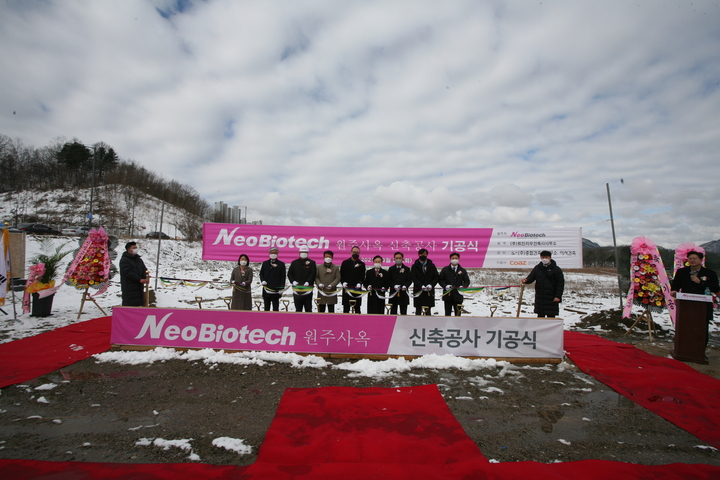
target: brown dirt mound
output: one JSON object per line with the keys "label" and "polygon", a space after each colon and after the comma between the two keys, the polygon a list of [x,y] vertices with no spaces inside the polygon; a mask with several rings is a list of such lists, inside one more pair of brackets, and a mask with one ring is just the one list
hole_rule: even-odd
{"label": "brown dirt mound", "polygon": [[[639,315],[634,314],[629,318],[622,318],[622,311],[619,309],[610,309],[591,314],[583,318],[576,324],[575,328],[584,330],[600,328],[603,330],[624,335],[636,320]],[[670,336],[671,332],[662,328],[659,324],[654,324],[657,337],[665,337]],[[647,332],[648,328],[648,324],[643,321],[639,321],[632,331]]]}

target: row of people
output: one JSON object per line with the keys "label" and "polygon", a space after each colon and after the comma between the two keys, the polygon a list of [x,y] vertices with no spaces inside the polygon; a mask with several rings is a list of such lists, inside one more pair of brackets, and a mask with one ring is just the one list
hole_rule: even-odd
{"label": "row of people", "polygon": [[[279,250],[274,247],[269,250],[269,259],[262,263],[259,274],[265,311],[279,311],[280,296],[285,289],[287,280],[294,287],[316,287],[318,291],[317,299],[318,311],[334,313],[338,300],[337,292],[342,287],[342,299],[343,313],[350,313],[353,308],[356,313],[360,313],[364,295],[360,290],[367,290],[367,314],[385,314],[385,293],[390,295],[391,314],[407,315],[407,310],[412,296],[416,315],[421,315],[435,306],[435,287],[439,285],[446,293],[442,296],[445,306],[445,315],[459,315],[463,297],[456,288],[469,287],[470,281],[467,271],[459,264],[460,254],[455,252],[450,254],[450,263],[440,271],[428,257],[427,249],[418,250],[418,258],[411,267],[405,265],[403,252],[394,253],[394,265],[383,269],[381,256],[374,256],[372,268],[366,269],[366,264],[360,260],[360,249],[356,246],[351,249],[351,256],[338,265],[334,261],[334,252],[328,250],[323,253],[323,263],[319,265],[308,257],[308,248],[304,246],[299,248],[299,258],[292,261],[288,267],[278,259]],[[253,272],[247,255],[243,254],[239,256],[238,265],[232,272],[230,281],[234,284],[233,297],[230,309],[237,310],[250,310],[252,306],[251,288]],[[297,288],[293,292],[295,311],[312,312],[312,289]]]}

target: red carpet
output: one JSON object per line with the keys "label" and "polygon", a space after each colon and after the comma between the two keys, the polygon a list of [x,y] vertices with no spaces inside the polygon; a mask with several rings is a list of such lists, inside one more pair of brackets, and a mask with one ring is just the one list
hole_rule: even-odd
{"label": "red carpet", "polygon": [[573,332],[565,332],[565,349],[567,354],[580,369],[642,406],[680,427],[716,448],[720,447],[720,380],[700,373],[680,361],[649,354],[630,345],[610,341],[597,336]]}
{"label": "red carpet", "polygon": [[55,480],[114,479],[172,480],[180,478],[194,478],[226,480],[279,479],[333,480],[340,479],[382,479],[525,480],[530,478],[541,480],[604,480],[608,479],[711,480],[720,479],[720,466],[678,464],[650,466],[595,460],[550,464],[527,462],[490,464],[462,430],[434,385],[417,387],[360,389],[343,387],[330,387],[315,389],[287,389],[255,463],[246,467],[193,464],[126,464],[79,462],[55,462],[24,460],[0,460],[2,479],[51,479]]}
{"label": "red carpet", "polygon": [[252,478],[290,478],[364,479],[373,478],[404,479],[431,478],[435,479],[484,478],[483,469],[489,464],[476,445],[465,433],[445,402],[435,384],[417,387],[381,388],[332,387],[313,389],[286,389],[270,428],[260,449],[256,463],[250,466],[245,474]]}
{"label": "red carpet", "polygon": [[0,388],[33,379],[94,355],[108,350],[110,346],[111,317],[107,316],[74,324],[31,337],[14,341],[0,345]]}

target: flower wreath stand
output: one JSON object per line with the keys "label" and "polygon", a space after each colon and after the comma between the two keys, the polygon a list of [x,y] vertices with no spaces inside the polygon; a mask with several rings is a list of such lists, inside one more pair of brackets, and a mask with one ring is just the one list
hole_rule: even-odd
{"label": "flower wreath stand", "polygon": [[674,301],[670,295],[669,281],[660,255],[656,245],[650,240],[645,237],[638,237],[633,240],[631,247],[630,286],[623,312],[623,318],[630,318],[633,305],[641,306],[644,311],[635,321],[625,334],[629,334],[637,324],[644,321],[648,326],[649,339],[652,341],[655,329],[652,312],[661,313],[665,308],[674,309]]}
{"label": "flower wreath stand", "polygon": [[[111,266],[108,237],[104,229],[100,228],[91,230],[76,255],[63,279],[64,283],[83,291],[80,307],[77,318],[80,319],[86,302],[93,302],[103,314],[108,315],[97,302],[95,297],[102,294],[107,290],[111,276]],[[90,288],[99,290],[93,295],[89,293]]]}

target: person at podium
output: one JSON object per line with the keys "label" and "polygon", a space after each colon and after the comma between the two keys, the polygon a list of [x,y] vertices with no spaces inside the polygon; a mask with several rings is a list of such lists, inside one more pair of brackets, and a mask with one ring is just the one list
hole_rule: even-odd
{"label": "person at podium", "polygon": [[[695,251],[690,251],[687,256],[689,266],[678,269],[671,283],[671,293],[674,298],[677,292],[696,294],[707,294],[714,293],[720,296],[720,287],[716,272],[702,266],[702,261],[704,257],[703,253]],[[709,324],[713,317],[713,305],[708,301],[706,318],[707,320],[706,346],[709,336]]]}

